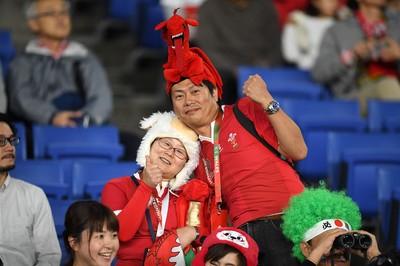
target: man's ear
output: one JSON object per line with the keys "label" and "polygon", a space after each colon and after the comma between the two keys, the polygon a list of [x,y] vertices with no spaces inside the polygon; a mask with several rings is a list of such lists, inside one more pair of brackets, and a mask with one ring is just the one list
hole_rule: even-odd
{"label": "man's ear", "polygon": [[28,19],[27,22],[28,27],[35,33],[38,33],[40,29],[40,25],[39,27],[38,23],[36,19]]}
{"label": "man's ear", "polygon": [[70,248],[76,252],[78,250],[79,244],[78,242],[77,244],[77,239],[72,237],[73,236],[69,236],[68,239],[69,246],[72,247]]}
{"label": "man's ear", "polygon": [[215,87],[212,91],[212,96],[213,98],[217,103],[218,99],[218,89]]}
{"label": "man's ear", "polygon": [[304,242],[300,242],[300,248],[302,252],[302,254],[306,257],[308,257],[312,250],[311,246],[308,243]]}

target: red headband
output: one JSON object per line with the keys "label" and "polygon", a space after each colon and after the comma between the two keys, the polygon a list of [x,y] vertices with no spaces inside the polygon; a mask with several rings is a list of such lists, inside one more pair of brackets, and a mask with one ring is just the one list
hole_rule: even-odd
{"label": "red headband", "polygon": [[155,27],[155,31],[162,29],[162,36],[168,47],[168,61],[163,65],[164,69],[164,76],[167,82],[166,87],[167,94],[169,95],[172,86],[176,83],[180,82],[182,78],[189,78],[195,85],[199,86],[203,80],[209,80],[218,90],[218,96],[221,100],[222,94],[222,81],[220,76],[207,56],[200,48],[194,47],[189,48],[189,29],[188,25],[197,26],[198,22],[192,19],[185,19],[176,13],[178,9],[175,9],[172,17],[167,21],[163,21]]}

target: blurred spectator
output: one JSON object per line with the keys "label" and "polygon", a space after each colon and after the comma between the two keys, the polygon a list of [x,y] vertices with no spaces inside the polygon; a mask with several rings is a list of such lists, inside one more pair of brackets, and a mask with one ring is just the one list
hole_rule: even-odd
{"label": "blurred spectator", "polygon": [[0,112],[5,113],[7,108],[7,99],[5,91],[4,83],[3,79],[2,70],[1,61],[0,63]]}
{"label": "blurred spectator", "polygon": [[61,252],[57,237],[50,206],[46,196],[42,189],[38,187],[18,179],[11,177],[9,173],[15,166],[15,146],[19,141],[16,130],[9,116],[0,112],[0,226],[0,265],[11,266],[45,265],[52,266],[60,266]]}
{"label": "blurred spectator", "polygon": [[274,0],[273,2],[278,13],[279,21],[281,28],[286,24],[287,20],[287,18],[291,12],[298,11],[302,11],[306,10],[309,0]]}
{"label": "blurred spectator", "polygon": [[241,65],[260,66],[279,66],[283,64],[283,59],[281,53],[280,31],[277,13],[271,1],[259,0],[208,0],[200,7],[199,14],[199,26],[197,34],[197,41],[199,46],[208,56],[214,64],[222,79],[224,84],[223,102],[227,104],[233,104],[237,98],[237,67]]}
{"label": "blurred spectator", "polygon": [[33,123],[50,124],[58,126],[75,126],[83,121],[87,124],[102,124],[108,121],[112,110],[112,95],[104,69],[96,57],[82,44],[68,40],[71,29],[71,23],[69,9],[69,3],[62,0],[43,0],[29,3],[26,9],[26,16],[28,25],[38,38],[30,41],[25,48],[24,52],[16,56],[10,65],[8,73],[7,88],[9,96],[9,112],[18,119]]}
{"label": "blurred spectator", "polygon": [[307,12],[299,11],[295,11],[291,13],[282,33],[282,50],[284,58],[289,62],[294,64],[299,68],[307,70],[312,67],[319,53],[320,42],[324,34],[329,27],[333,25],[335,18],[335,14],[338,8],[339,2],[338,0],[310,0]]}
{"label": "blurred spectator", "polygon": [[[163,8],[163,12],[165,20],[167,20],[173,13],[176,8],[180,8],[177,13],[183,17],[187,19],[193,19],[198,20],[198,12],[199,8],[203,3],[203,2],[207,0],[160,0],[160,3]],[[191,43],[196,41],[197,28],[190,26],[189,25],[190,31],[190,39]]]}
{"label": "blurred spectator", "polygon": [[328,30],[322,41],[320,53],[312,70],[312,75],[316,80],[329,86],[334,96],[338,98],[351,99],[359,99],[362,114],[367,116],[367,100],[372,98],[379,99],[400,99],[399,69],[400,51],[400,23],[389,17],[385,17],[383,11],[386,5],[386,0],[358,0],[359,9],[355,10],[354,15],[343,21],[338,22]]}
{"label": "blurred spectator", "polygon": [[385,15],[388,17],[393,18],[391,19],[398,21],[396,22],[400,23],[400,0],[388,0],[388,4]]}
{"label": "blurred spectator", "polygon": [[[308,5],[309,5],[310,1],[308,0],[273,0],[276,9],[278,13],[280,25],[282,29],[287,22],[288,17],[292,12],[297,11],[306,11]],[[349,0],[339,0],[340,4],[340,6],[344,6]]]}

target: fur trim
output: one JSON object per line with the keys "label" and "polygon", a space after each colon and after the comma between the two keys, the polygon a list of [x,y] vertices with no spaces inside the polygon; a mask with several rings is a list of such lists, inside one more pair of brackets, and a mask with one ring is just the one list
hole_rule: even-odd
{"label": "fur trim", "polygon": [[191,174],[197,166],[199,161],[199,149],[198,135],[191,129],[181,122],[173,112],[156,112],[149,117],[143,119],[140,123],[140,128],[148,130],[146,134],[143,138],[137,152],[137,163],[143,167],[146,165],[146,155],[150,155],[150,149],[151,145],[156,138],[168,137],[179,139],[183,144],[189,157],[189,158],[181,171],[176,175],[175,180],[171,180],[170,184],[172,190],[176,190],[182,185],[186,183],[189,179]]}

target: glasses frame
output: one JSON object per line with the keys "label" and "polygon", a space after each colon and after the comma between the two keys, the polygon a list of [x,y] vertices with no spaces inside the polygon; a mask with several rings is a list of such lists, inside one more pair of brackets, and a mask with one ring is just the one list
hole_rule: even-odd
{"label": "glasses frame", "polygon": [[0,147],[5,147],[8,143],[12,144],[10,145],[15,147],[18,143],[19,145],[20,139],[18,136],[14,136],[8,137],[8,138],[4,136],[0,136],[0,141],[2,137],[3,139],[4,137],[4,144],[0,142]]}
{"label": "glasses frame", "polygon": [[70,16],[70,10],[68,9],[63,9],[65,10],[55,11],[47,11],[40,13],[39,13],[36,15],[35,16],[36,19],[43,18],[54,18],[64,16]]}
{"label": "glasses frame", "polygon": [[[188,160],[189,158],[188,154],[185,149],[172,147],[172,144],[168,142],[170,146],[164,146],[165,142],[161,141],[164,140],[168,139],[166,138],[157,138],[154,140],[158,141],[158,144],[162,149],[167,150],[173,150],[173,154],[178,158],[182,160]],[[183,151],[186,156],[182,158],[179,152],[177,154],[177,151]]]}

